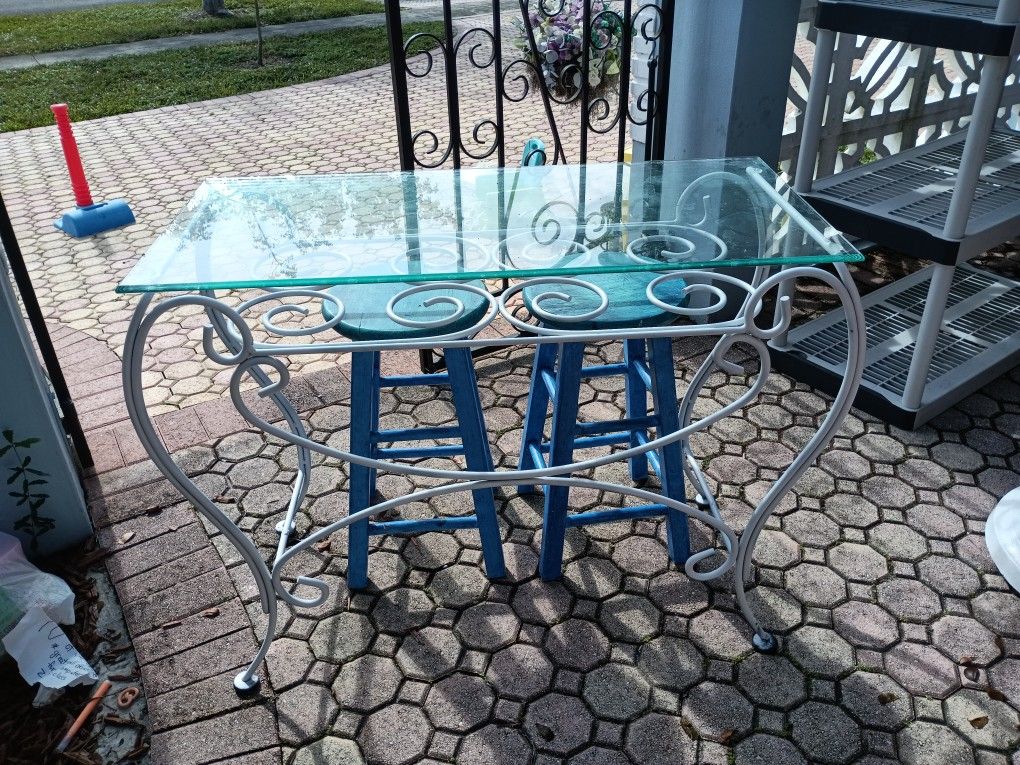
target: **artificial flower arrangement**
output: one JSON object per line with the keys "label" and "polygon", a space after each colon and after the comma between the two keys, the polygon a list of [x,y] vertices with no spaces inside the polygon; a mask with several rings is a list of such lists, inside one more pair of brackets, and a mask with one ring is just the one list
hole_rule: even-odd
{"label": "artificial flower arrangement", "polygon": [[[549,0],[538,0],[539,7],[529,13],[529,20],[534,39],[534,50],[527,30],[520,21],[518,46],[535,68],[531,73],[533,78],[541,77],[553,98],[561,102],[579,102],[582,83],[582,61],[584,47],[583,10],[585,0],[563,0],[556,8],[550,8]],[[620,46],[622,23],[617,13],[611,10],[608,0],[590,0],[591,25],[590,38],[587,42],[589,59],[588,74],[589,94],[590,98],[598,98],[615,87],[620,76]]]}

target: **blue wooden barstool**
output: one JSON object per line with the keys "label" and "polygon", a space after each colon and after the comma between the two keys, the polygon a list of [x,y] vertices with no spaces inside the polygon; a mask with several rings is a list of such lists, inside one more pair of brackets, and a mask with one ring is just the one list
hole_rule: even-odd
{"label": "blue wooden barstool", "polygon": [[[350,449],[354,454],[375,458],[415,458],[463,454],[469,471],[492,471],[493,467],[470,351],[464,347],[444,349],[447,369],[444,373],[385,376],[380,373],[380,353],[374,350],[351,353],[351,400]],[[417,520],[359,521],[349,527],[347,583],[352,590],[367,586],[369,536],[383,534],[408,534],[478,527],[486,572],[491,579],[504,576],[505,568],[493,494],[490,488],[473,492],[474,515]],[[419,338],[435,334],[435,328],[407,328],[388,317],[385,308],[393,296],[413,285],[403,283],[340,285],[327,291],[344,305],[344,315],[335,327],[341,334],[357,341],[380,341]],[[458,422],[456,426],[379,430],[380,393],[385,387],[450,385]],[[408,296],[399,302],[399,315],[424,322],[450,315],[450,304],[425,305],[425,300],[441,295],[453,296],[465,304],[463,313],[456,321],[443,325],[442,332],[451,333],[466,329],[481,320],[489,305],[483,296],[460,290],[432,290]],[[354,464],[350,465],[349,512],[354,513],[371,506],[375,488],[376,470]],[[382,444],[455,438],[460,444],[399,448]],[[335,305],[324,300],[323,315],[330,321],[335,315]],[[485,289],[482,281],[470,284]]]}
{"label": "blue wooden barstool", "polygon": [[[670,338],[624,340],[622,363],[583,367],[584,343],[541,344],[537,348],[524,427],[520,463],[521,470],[571,463],[574,450],[625,443],[632,447],[648,442],[651,428],[658,434],[674,432],[680,427]],[[599,298],[593,291],[571,285],[556,285],[556,290],[570,296],[569,302],[546,296],[540,303],[546,314],[561,312],[565,320],[545,319],[545,327],[585,331],[665,325],[676,317],[648,302],[644,289],[658,274],[650,273],[589,274],[580,278],[601,288],[611,297],[608,309],[592,321],[566,321],[569,316],[582,314],[598,306]],[[569,487],[546,486],[539,573],[545,581],[560,578],[566,527],[666,514],[668,554],[675,563],[682,563],[689,557],[689,533],[685,514],[658,504],[572,513],[568,512]],[[625,383],[626,419],[601,422],[577,422],[581,379],[621,375]],[[647,476],[649,464],[659,477],[665,496],[684,501],[683,449],[679,443],[630,459],[630,477],[637,482]],[[678,306],[683,299],[683,281],[668,281],[656,289],[656,297]],[[541,293],[550,291],[548,285],[524,288],[524,302],[530,308]],[[544,441],[543,432],[550,400],[553,418],[550,441]],[[618,253],[602,254],[603,263],[624,257]],[[653,408],[648,411],[647,394],[652,394]],[[522,494],[535,490],[533,486],[521,486]]]}

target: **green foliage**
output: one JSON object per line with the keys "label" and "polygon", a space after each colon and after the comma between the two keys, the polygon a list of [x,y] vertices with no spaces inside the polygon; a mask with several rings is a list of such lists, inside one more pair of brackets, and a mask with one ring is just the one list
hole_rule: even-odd
{"label": "green foliage", "polygon": [[[231,44],[83,62],[0,71],[0,130],[10,131],[54,124],[49,104],[68,102],[74,119],[83,120],[252,92],[322,79],[387,63],[388,49],[384,27],[345,29],[296,37],[275,37],[265,40],[265,66],[256,67],[253,47],[249,44]],[[427,31],[439,35],[441,23],[406,24],[406,35]]]}
{"label": "green foliage", "polygon": [[32,457],[25,452],[40,440],[32,437],[17,440],[12,429],[4,429],[0,434],[3,440],[0,444],[0,459],[11,453],[16,463],[8,469],[10,474],[5,481],[9,488],[8,495],[18,500],[16,506],[25,508],[28,512],[14,523],[14,530],[27,532],[30,536],[30,546],[32,551],[38,550],[38,537],[56,527],[54,518],[39,515],[39,511],[49,496],[44,490],[48,483],[48,473],[31,467]]}
{"label": "green foliage", "polygon": [[[0,16],[0,56],[37,53],[192,34],[255,27],[254,8],[249,0],[237,0],[228,3],[233,15],[218,18],[202,13],[200,0],[169,0],[165,2],[117,4],[77,10],[14,16]],[[262,24],[274,24],[382,12],[382,4],[373,0],[260,0]]]}

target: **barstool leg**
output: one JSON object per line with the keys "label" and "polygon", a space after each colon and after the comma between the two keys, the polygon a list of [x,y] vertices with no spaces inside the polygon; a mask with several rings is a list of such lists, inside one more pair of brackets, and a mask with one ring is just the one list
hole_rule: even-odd
{"label": "barstool leg", "polygon": [[[550,466],[567,464],[573,460],[574,440],[579,403],[579,390],[581,381],[584,345],[580,343],[567,343],[559,345],[550,450],[548,462]],[[562,571],[562,563],[568,506],[569,488],[564,486],[547,486],[544,506],[543,533],[539,569],[541,578],[548,581],[560,578]]]}
{"label": "barstool leg", "polygon": [[[348,527],[348,550],[347,583],[350,590],[364,589],[368,582],[368,559],[369,521],[365,519]],[[373,385],[378,353],[368,352],[356,352],[351,354],[351,402],[372,402],[379,397],[379,389]],[[350,447],[352,453],[361,456],[372,455],[371,435],[374,406],[370,403],[366,405],[351,406]],[[373,475],[369,468],[352,463],[350,467],[349,500],[349,513],[354,513],[364,509],[372,504]]]}
{"label": "barstool leg", "polygon": [[[540,449],[544,436],[543,432],[550,398],[548,389],[543,378],[543,372],[554,373],[558,345],[551,343],[536,346],[532,376],[523,430],[519,463],[519,470],[530,470],[545,466],[536,462],[532,455],[532,448]],[[532,494],[538,488],[534,485],[522,485],[518,487],[518,494]]]}
{"label": "barstool leg", "polygon": [[[646,350],[645,341],[640,339],[629,339],[624,342],[624,360],[626,367],[625,383],[626,401],[626,417],[631,418],[645,417],[648,413],[647,388],[637,369],[636,363],[646,360]],[[643,454],[632,458],[629,465],[631,481],[643,481],[648,476],[648,458]],[[631,448],[639,446],[640,442],[635,431],[631,431],[629,444]]]}
{"label": "barstool leg", "polygon": [[[659,435],[672,433],[680,429],[671,339],[666,338],[650,339],[653,404],[659,426]],[[676,442],[661,449],[659,459],[661,472],[660,479],[665,496],[682,501],[686,500],[683,467],[683,450],[680,443]],[[687,516],[680,511],[669,509],[666,514],[667,530],[667,545],[670,557],[677,564],[685,563],[690,553],[689,531]]]}
{"label": "barstool leg", "polygon": [[[447,348],[444,352],[455,407],[459,423],[467,468],[473,471],[493,471],[493,463],[477,388],[477,380],[474,372],[470,350],[465,348]],[[500,578],[506,573],[501,539],[492,489],[481,489],[472,493],[486,571],[488,578]]]}

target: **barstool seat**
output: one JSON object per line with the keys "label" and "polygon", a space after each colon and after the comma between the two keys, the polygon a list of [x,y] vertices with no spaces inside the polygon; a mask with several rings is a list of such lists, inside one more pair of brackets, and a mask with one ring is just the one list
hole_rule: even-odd
{"label": "barstool seat", "polygon": [[[581,285],[565,284],[541,284],[525,287],[522,291],[526,307],[531,311],[538,297],[554,290],[570,297],[570,301],[562,301],[551,297],[541,301],[540,306],[546,313],[561,313],[565,317],[561,322],[552,317],[543,321],[546,326],[557,329],[573,329],[585,331],[666,325],[677,317],[658,307],[647,299],[647,286],[661,273],[637,271],[629,272],[582,274],[574,278],[601,288],[609,298],[608,306],[603,313],[589,321],[568,321],[569,317],[583,314],[597,308],[600,303],[600,295]],[[656,287],[654,295],[667,304],[680,305],[684,297],[683,293],[686,283],[680,279],[666,281]],[[604,253],[598,261],[603,265],[612,265],[628,259],[622,253]]]}
{"label": "barstool seat", "polygon": [[[397,459],[463,455],[469,471],[493,471],[493,465],[470,350],[466,348],[445,348],[446,369],[444,373],[382,376],[379,351],[354,351],[351,355],[351,400],[350,449],[353,454],[378,459]],[[405,283],[340,285],[326,291],[344,305],[344,314],[336,326],[337,331],[355,341],[388,341],[418,338],[467,330],[483,317],[489,305],[488,299],[467,290],[431,290],[406,296],[394,307],[397,315],[418,321],[434,321],[450,315],[455,308],[447,301],[425,305],[427,299],[446,294],[459,300],[465,308],[459,317],[440,328],[403,326],[388,316],[385,308],[392,298],[413,285]],[[472,491],[474,513],[466,516],[384,521],[366,520],[353,523],[349,529],[347,582],[350,589],[364,589],[368,580],[368,542],[371,535],[420,533],[478,527],[486,573],[491,579],[504,576],[505,567],[492,489]],[[379,430],[380,393],[384,387],[425,386],[450,386],[457,419],[457,425]],[[351,463],[348,510],[353,514],[372,505],[375,492],[376,470]],[[450,439],[460,443],[431,446],[392,447],[395,443]],[[324,300],[323,314],[328,321],[336,317],[336,305]],[[483,287],[483,282],[469,282],[474,286]]]}
{"label": "barstool seat", "polygon": [[[521,450],[520,469],[531,469],[569,464],[576,449],[626,444],[632,448],[648,442],[653,428],[657,437],[680,429],[671,339],[661,338],[624,340],[624,362],[583,367],[584,343],[540,344],[536,350]],[[559,329],[593,330],[661,326],[675,321],[676,316],[647,300],[646,287],[658,274],[646,271],[581,275],[579,279],[599,286],[609,296],[609,304],[600,315],[584,321],[556,320],[558,310],[566,317],[581,315],[599,306],[600,296],[580,285],[538,285],[524,289],[524,299],[529,309],[543,292],[559,291],[571,297],[569,301],[548,297],[541,302],[544,326]],[[570,526],[662,515],[666,517],[667,543],[671,560],[680,564],[689,557],[689,536],[686,515],[661,503],[569,513],[569,487],[551,486],[545,488],[542,544],[539,569],[542,579],[551,580],[561,577],[565,530]],[[589,377],[623,376],[625,383],[626,417],[619,421],[577,422],[581,381]],[[649,464],[659,477],[665,497],[684,501],[683,446],[678,442],[630,459],[631,480],[639,481],[647,477]],[[684,281],[677,279],[660,284],[654,295],[665,303],[682,305]],[[550,402],[553,418],[550,440],[544,439],[544,427]],[[521,493],[534,492],[534,486],[520,486]],[[647,400],[650,392],[653,404],[649,412]]]}
{"label": "barstool seat", "polygon": [[[414,286],[409,282],[339,285],[331,288],[326,292],[339,300],[345,307],[344,315],[335,328],[342,334],[356,341],[415,339],[436,334],[438,330],[428,327],[407,327],[395,321],[386,314],[386,306],[395,295]],[[404,297],[394,308],[399,316],[417,321],[432,321],[451,315],[453,308],[449,303],[441,302],[425,305],[426,300],[440,296],[452,297],[464,303],[464,311],[460,317],[440,329],[443,334],[463,331],[481,320],[489,306],[488,300],[483,296],[467,290],[447,289],[431,289]],[[328,301],[323,301],[322,313],[327,320],[335,318],[336,306]],[[486,286],[480,280],[465,283],[483,290]]]}

